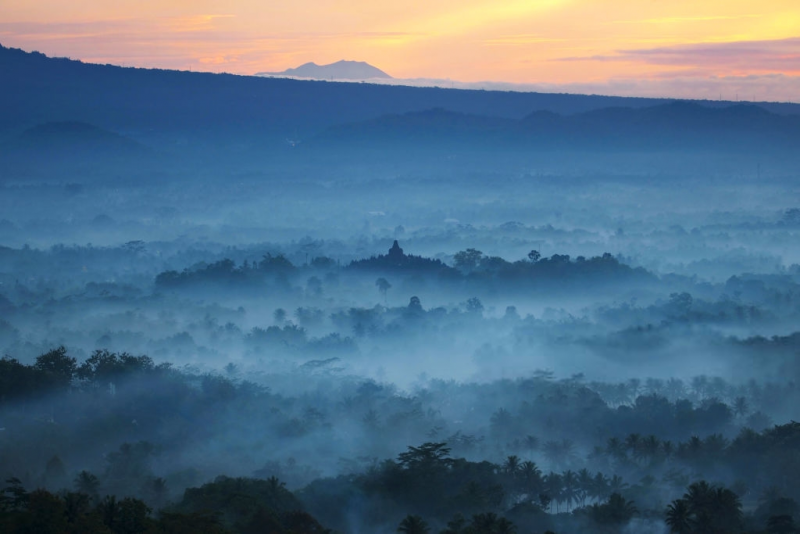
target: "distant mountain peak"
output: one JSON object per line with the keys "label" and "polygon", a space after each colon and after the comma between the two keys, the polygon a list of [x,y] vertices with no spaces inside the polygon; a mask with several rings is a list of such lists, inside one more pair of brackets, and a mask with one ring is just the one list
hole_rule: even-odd
{"label": "distant mountain peak", "polygon": [[324,80],[364,80],[377,78],[390,79],[393,77],[383,71],[363,61],[357,61],[341,60],[334,63],[323,65],[319,65],[313,62],[306,63],[296,68],[291,68],[281,72],[267,72],[257,73],[258,76],[286,76],[315,79]]}

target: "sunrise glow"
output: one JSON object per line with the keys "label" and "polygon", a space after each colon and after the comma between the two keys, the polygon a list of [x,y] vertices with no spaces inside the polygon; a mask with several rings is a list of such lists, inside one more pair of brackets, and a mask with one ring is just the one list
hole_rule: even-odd
{"label": "sunrise glow", "polygon": [[225,3],[145,0],[108,3],[89,0],[69,2],[9,0],[0,4],[0,44],[88,61],[122,65],[250,74],[265,71],[280,71],[309,61],[328,63],[342,59],[363,60],[398,78],[424,78],[584,87],[645,86],[652,92],[685,94],[721,84],[752,86],[761,98],[792,99],[800,72],[800,5],[795,0],[631,2],[627,0],[515,0],[511,1],[463,0],[388,2],[298,0],[284,3],[247,1]]}

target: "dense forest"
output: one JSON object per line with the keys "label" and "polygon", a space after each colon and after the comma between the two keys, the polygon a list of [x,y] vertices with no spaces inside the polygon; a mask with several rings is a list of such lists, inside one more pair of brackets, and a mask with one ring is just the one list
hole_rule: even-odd
{"label": "dense forest", "polygon": [[[579,376],[558,380],[549,374],[469,385],[436,379],[405,394],[388,385],[344,376],[336,380],[336,388],[315,388],[301,396],[280,395],[241,376],[233,364],[222,373],[191,373],[145,357],[99,350],[80,363],[62,347],[39,356],[31,366],[8,357],[2,359],[2,463],[10,474],[3,493],[2,524],[8,529],[56,532],[326,532],[322,524],[340,531],[389,530],[395,521],[400,532],[479,532],[551,531],[581,532],[658,531],[663,521],[675,532],[793,532],[798,495],[796,453],[800,436],[800,423],[773,425],[766,413],[782,403],[797,404],[795,384],[737,385],[709,379],[608,383],[587,381]],[[246,477],[209,476],[226,468],[236,471],[265,462]],[[319,365],[306,365],[297,378],[320,382]],[[416,443],[396,454],[398,443]],[[358,457],[340,456],[355,447]]]}
{"label": "dense forest", "polygon": [[[0,461],[8,475],[3,496],[3,519],[8,529],[61,532],[474,532],[652,532],[792,532],[799,492],[796,456],[800,424],[786,420],[800,400],[796,382],[797,335],[764,337],[721,333],[791,318],[798,293],[797,275],[732,277],[716,285],[677,275],[660,276],[607,254],[587,258],[556,254],[544,258],[536,249],[514,262],[469,248],[454,254],[450,263],[405,253],[396,239],[386,253],[345,263],[320,255],[296,266],[282,253],[237,263],[229,258],[158,273],[145,285],[89,282],[78,295],[57,279],[42,287],[28,288],[17,281],[2,300],[8,318],[67,317],[90,301],[95,309],[134,305],[136,310],[80,319],[95,341],[87,340],[81,328],[57,330],[79,356],[61,345],[24,362],[9,355],[0,360]],[[509,306],[502,312],[488,310],[480,299],[506,299],[521,291],[543,299],[614,294],[622,289],[647,293],[684,288],[646,307],[630,302],[599,306],[581,318],[550,310],[538,318]],[[709,375],[603,379],[591,365],[644,366],[649,360],[659,373],[685,348],[669,345],[676,336],[719,356],[719,363],[751,376],[746,380]],[[113,248],[6,249],[3,261],[45,263],[144,255],[144,242]],[[201,304],[207,298],[258,300],[278,297],[316,303],[291,310],[276,307],[260,326],[242,330],[245,311]],[[483,379],[453,380],[455,360],[440,357],[426,368],[412,355],[431,343],[441,355],[456,349],[465,336],[495,341],[478,345],[469,363]],[[434,286],[440,295],[475,294],[455,306],[426,307],[416,294],[404,305],[387,305],[394,283],[404,288]],[[581,354],[584,363],[525,367],[524,353],[557,351]],[[374,306],[330,307],[331,300],[372,282]],[[38,347],[4,320],[7,351],[31,354]],[[183,325],[168,317],[197,297],[201,317]],[[106,348],[83,351],[91,345],[126,345],[154,351],[159,359]],[[387,349],[394,352],[397,368],[371,370]],[[243,354],[222,366],[214,366],[227,347]],[[417,376],[403,376],[399,368],[413,363]],[[154,329],[176,332],[159,340]],[[694,298],[687,290],[720,297]],[[172,363],[164,355],[184,355]]]}

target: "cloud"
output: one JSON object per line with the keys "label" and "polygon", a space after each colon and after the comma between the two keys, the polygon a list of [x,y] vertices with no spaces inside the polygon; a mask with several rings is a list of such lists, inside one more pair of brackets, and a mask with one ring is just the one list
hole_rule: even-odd
{"label": "cloud", "polygon": [[610,61],[637,62],[653,65],[694,69],[709,74],[762,73],[776,72],[787,73],[800,73],[800,37],[778,40],[745,41],[717,43],[686,44],[653,48],[620,50],[613,54],[578,57],[570,57],[560,58],[555,61]]}
{"label": "cloud", "polygon": [[747,15],[727,16],[701,16],[679,17],[667,17],[632,20],[622,20],[612,21],[612,24],[679,24],[695,22],[721,21],[726,20],[738,20],[756,18],[762,18],[764,15],[752,14]]}

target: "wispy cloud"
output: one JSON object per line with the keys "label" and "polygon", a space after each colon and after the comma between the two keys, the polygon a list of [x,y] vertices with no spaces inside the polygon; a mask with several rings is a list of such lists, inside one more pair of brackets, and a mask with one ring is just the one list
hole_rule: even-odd
{"label": "wispy cloud", "polygon": [[675,17],[666,17],[630,20],[621,20],[611,21],[611,24],[680,24],[696,22],[723,21],[761,18],[764,16],[759,14],[749,14],[747,15],[725,16],[715,16],[717,15],[703,16]]}
{"label": "wispy cloud", "polygon": [[706,74],[761,73],[769,72],[800,73],[800,37],[779,40],[744,41],[721,43],[710,43],[688,44],[649,48],[620,50],[613,54],[559,58],[555,61],[612,61],[636,62],[654,65],[700,70]]}

